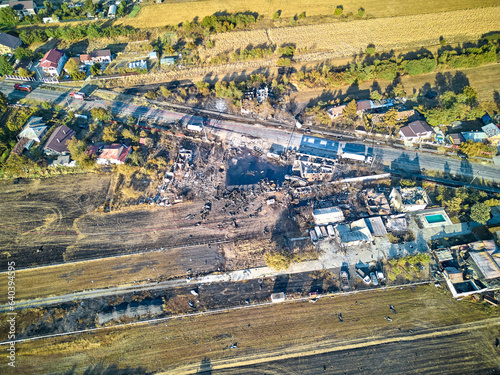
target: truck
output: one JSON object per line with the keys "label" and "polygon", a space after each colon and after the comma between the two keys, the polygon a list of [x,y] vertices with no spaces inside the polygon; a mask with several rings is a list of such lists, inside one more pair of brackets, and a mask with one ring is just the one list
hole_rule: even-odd
{"label": "truck", "polygon": [[86,93],[78,92],[71,92],[69,95],[74,98],[76,99],[83,100],[84,100],[86,95],[84,94]]}
{"label": "truck", "polygon": [[32,91],[32,87],[30,85],[16,84],[14,86],[15,91],[16,90],[30,92]]}

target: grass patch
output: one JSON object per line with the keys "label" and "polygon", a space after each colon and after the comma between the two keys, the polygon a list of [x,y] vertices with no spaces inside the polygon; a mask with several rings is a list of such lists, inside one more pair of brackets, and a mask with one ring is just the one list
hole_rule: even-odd
{"label": "grass patch", "polygon": [[135,5],[128,16],[128,18],[132,18],[137,16],[141,9],[141,6],[137,5]]}

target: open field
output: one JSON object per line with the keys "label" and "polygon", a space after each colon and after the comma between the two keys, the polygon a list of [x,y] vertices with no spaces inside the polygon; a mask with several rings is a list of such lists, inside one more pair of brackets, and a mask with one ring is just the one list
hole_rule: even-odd
{"label": "open field", "polygon": [[[318,350],[317,354],[334,346],[341,347],[353,339],[360,343],[392,342],[412,335],[429,334],[433,337],[433,331],[442,327],[477,321],[498,316],[498,310],[485,304],[475,304],[451,299],[447,291],[430,286],[383,291],[374,291],[333,298],[324,298],[313,304],[306,302],[295,302],[171,320],[162,323],[138,325],[64,337],[46,339],[17,344],[16,373],[35,374],[71,371],[78,374],[95,367],[105,368],[134,369],[131,373],[138,374],[160,371],[171,373],[194,373],[203,361],[216,369],[235,366],[239,363],[254,364],[266,362],[273,356],[297,357]],[[470,358],[477,362],[477,335],[462,335],[464,348],[471,347]],[[488,355],[495,349],[493,337],[499,334],[497,325],[482,347]],[[410,349],[419,353],[426,350],[427,340],[419,340]],[[437,363],[448,358],[437,351],[427,351]],[[493,358],[483,366],[498,366],[498,358]],[[458,329],[461,333],[472,331],[473,326],[465,326]],[[228,345],[236,342],[238,349],[224,350]],[[394,314],[389,311],[389,304],[394,304],[398,313]],[[393,323],[383,319],[388,315],[392,317]],[[338,313],[341,313],[344,321],[339,323]]]}
{"label": "open field", "polygon": [[282,10],[282,17],[287,18],[306,11],[307,16],[332,15],[337,5],[343,5],[344,14],[351,12],[357,14],[358,8],[363,7],[368,15],[378,17],[391,17],[405,15],[420,14],[481,7],[487,7],[500,5],[500,0],[470,0],[442,1],[437,3],[431,0],[414,1],[404,0],[387,0],[383,1],[371,0],[358,1],[352,0],[347,0],[340,2],[332,2],[328,0],[319,0],[312,2],[308,0],[297,0],[292,2],[284,0],[226,0],[218,1],[214,0],[202,1],[170,1],[166,0],[163,4],[144,6],[136,17],[124,19],[120,22],[137,27],[158,27],[177,24],[187,20],[191,21],[196,17],[201,18],[219,12],[226,12],[230,13],[252,11],[269,18],[278,10]]}
{"label": "open field", "polygon": [[275,28],[264,30],[253,30],[219,34],[214,37],[215,47],[204,52],[205,56],[210,57],[225,52],[225,53],[247,48],[248,46],[271,45],[281,46],[287,44],[291,44],[301,51],[329,51],[329,55],[322,58],[338,58],[363,53],[369,44],[374,44],[378,52],[410,48],[417,49],[422,46],[439,44],[439,40],[441,36],[450,43],[473,40],[477,40],[484,34],[498,29],[498,20],[500,16],[500,7],[492,7],[469,10],[460,10],[443,13],[420,14],[390,18],[380,18],[361,21],[303,26],[288,28]]}

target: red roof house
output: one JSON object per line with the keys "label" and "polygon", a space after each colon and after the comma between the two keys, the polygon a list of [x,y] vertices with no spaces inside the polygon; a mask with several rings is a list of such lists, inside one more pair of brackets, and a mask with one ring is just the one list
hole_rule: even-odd
{"label": "red roof house", "polygon": [[131,150],[132,146],[127,146],[119,144],[111,144],[113,145],[106,146],[102,148],[102,151],[96,161],[97,164],[123,164],[126,160]]}
{"label": "red roof house", "polygon": [[60,50],[54,49],[50,49],[44,56],[41,61],[39,65],[41,67],[45,74],[52,76],[59,76],[66,61],[66,57],[64,52]]}

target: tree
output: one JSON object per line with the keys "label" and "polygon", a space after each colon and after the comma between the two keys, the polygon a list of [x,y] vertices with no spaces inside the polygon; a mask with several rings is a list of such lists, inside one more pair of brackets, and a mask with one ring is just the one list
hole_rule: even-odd
{"label": "tree", "polygon": [[377,101],[381,100],[382,98],[382,94],[377,90],[375,90],[370,93],[370,99]]}
{"label": "tree", "polygon": [[491,208],[487,205],[483,203],[475,203],[471,208],[470,218],[474,221],[484,225],[490,218],[490,214]]}
{"label": "tree", "polygon": [[398,111],[396,109],[392,108],[384,114],[383,119],[384,122],[388,128],[395,128],[398,122],[397,119],[398,115]]}
{"label": "tree", "polygon": [[108,121],[112,119],[112,116],[108,109],[99,107],[101,108],[93,108],[91,111],[92,116],[96,119],[102,121]]}
{"label": "tree", "polygon": [[53,12],[53,7],[51,2],[49,1],[44,1],[43,4],[45,8],[45,11],[46,15],[50,16]]}
{"label": "tree", "polygon": [[400,186],[404,188],[407,187],[411,187],[415,186],[416,182],[413,180],[407,179],[403,179],[399,181],[400,185]]}
{"label": "tree", "polygon": [[274,20],[278,20],[280,18],[281,12],[282,11],[278,11],[273,14],[273,18]]}
{"label": "tree", "polygon": [[337,6],[334,12],[335,17],[336,16],[340,16],[343,12],[343,7],[344,6],[340,5],[338,6]]}
{"label": "tree", "polygon": [[[3,76],[7,74],[13,74],[14,70],[12,65],[9,60],[7,56],[0,56],[0,76]],[[5,8],[0,8],[3,9]]]}
{"label": "tree", "polygon": [[67,143],[68,150],[70,151],[71,157],[72,159],[76,161],[80,164],[83,164],[90,158],[86,151],[87,147],[86,143],[82,140],[78,140],[74,137],[72,137]]}
{"label": "tree", "polygon": [[30,77],[34,74],[31,72],[30,72],[27,70],[23,68],[19,68],[18,71],[19,76],[24,77]]}
{"label": "tree", "polygon": [[352,101],[347,104],[343,111],[343,116],[346,118],[351,119],[351,120],[356,118],[357,116],[357,105],[355,100],[353,99]]}
{"label": "tree", "polygon": [[0,8],[0,24],[8,24],[13,25],[17,23],[18,22],[18,18],[16,13],[12,7],[2,7],[4,8]]}
{"label": "tree", "polygon": [[[167,43],[168,44],[165,44],[163,48],[163,52],[167,55],[174,55],[176,52],[172,45]],[[212,47],[213,49],[213,46]]]}
{"label": "tree", "polygon": [[18,47],[15,51],[14,54],[15,58],[21,60],[33,60],[34,56],[33,52],[31,49],[22,47]]}
{"label": "tree", "polygon": [[451,211],[454,212],[460,212],[462,207],[462,199],[459,197],[456,196],[450,200],[441,202]]}
{"label": "tree", "polygon": [[116,141],[118,139],[118,135],[117,131],[116,126],[107,126],[109,127],[105,127],[103,131],[103,141],[112,143]]}
{"label": "tree", "polygon": [[121,17],[123,17],[125,15],[126,7],[126,2],[122,0],[117,10],[117,15]]}
{"label": "tree", "polygon": [[92,75],[96,76],[101,74],[101,64],[99,63],[95,63],[95,64],[91,66],[90,71]]}
{"label": "tree", "polygon": [[75,60],[77,59],[69,58],[64,67],[64,71],[65,70],[72,76],[77,73],[79,72],[79,66],[77,61]]}
{"label": "tree", "polygon": [[364,17],[365,13],[365,9],[363,8],[359,8],[358,11],[358,17],[360,18]]}
{"label": "tree", "polygon": [[480,142],[474,142],[471,140],[469,140],[466,142],[461,143],[459,147],[460,151],[470,157],[473,157],[481,155],[488,152],[490,148],[486,145]]}
{"label": "tree", "polygon": [[172,94],[172,93],[167,87],[163,86],[161,86],[160,89],[161,94],[166,98],[169,98]]}
{"label": "tree", "polygon": [[0,93],[0,111],[5,111],[7,109],[8,105],[8,101],[5,95],[1,92]]}
{"label": "tree", "polygon": [[123,129],[121,133],[122,137],[128,139],[133,140],[131,141],[137,142],[139,141],[139,137],[138,137],[129,129]]}

